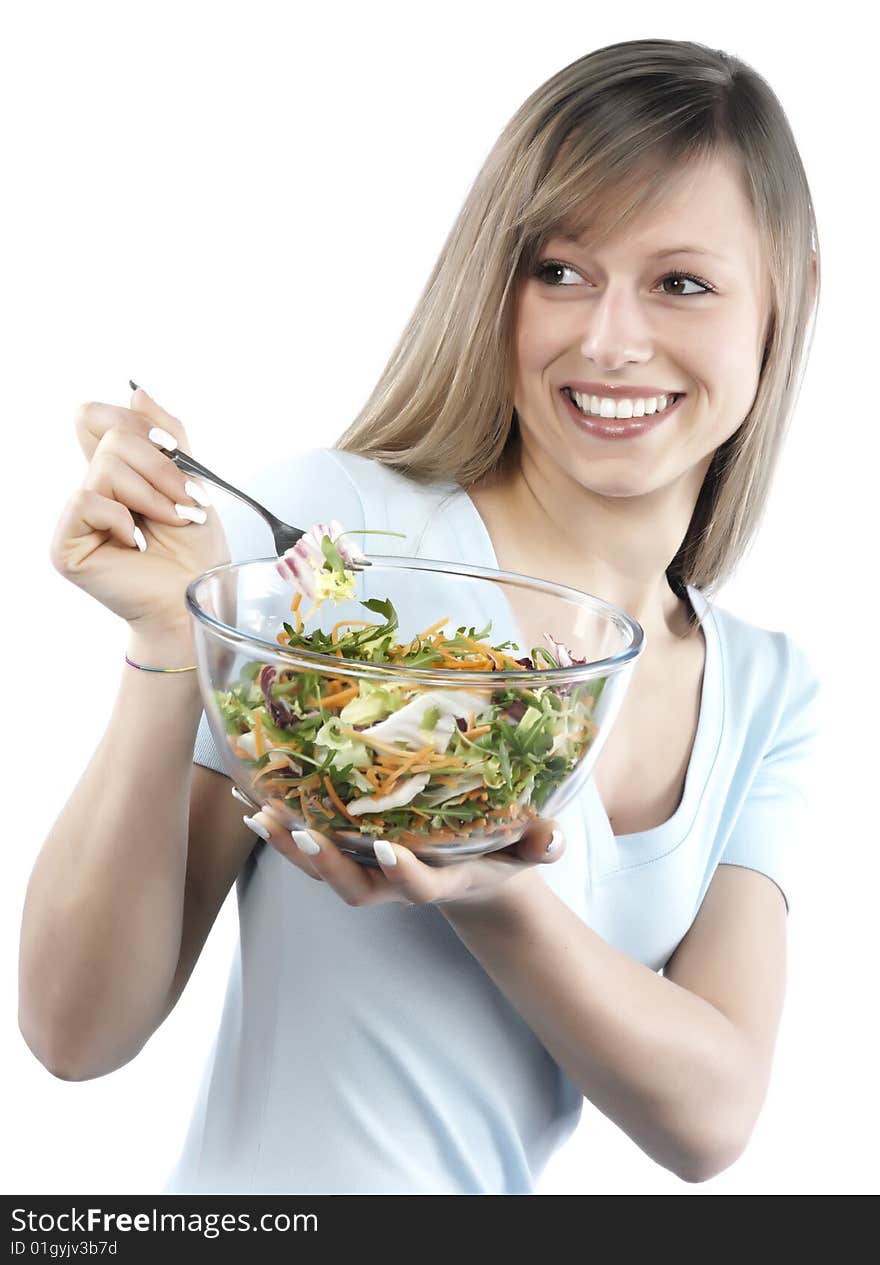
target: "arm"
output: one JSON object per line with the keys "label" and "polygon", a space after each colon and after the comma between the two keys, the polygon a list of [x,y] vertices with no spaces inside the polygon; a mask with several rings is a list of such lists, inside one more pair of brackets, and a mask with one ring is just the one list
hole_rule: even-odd
{"label": "arm", "polygon": [[[48,1070],[61,1079],[80,1080],[105,1075],[132,1059],[176,1003],[224,897],[254,843],[223,777],[192,764],[194,742],[202,706],[195,672],[157,677],[123,666],[117,703],[101,743],[44,842],[30,877],[22,917],[19,966],[19,1026],[27,1045]],[[188,637],[181,643],[131,640],[128,652],[136,662],[184,664],[194,652]]]}
{"label": "arm", "polygon": [[686,1181],[702,1181],[718,1174],[742,1154],[765,1097],[783,1000],[785,968],[785,907],[780,889],[762,873],[724,864],[718,868],[693,925],[671,957],[663,977],[606,943],[537,877],[487,906],[442,902],[436,906],[585,1097],[629,1135],[654,1160]]}

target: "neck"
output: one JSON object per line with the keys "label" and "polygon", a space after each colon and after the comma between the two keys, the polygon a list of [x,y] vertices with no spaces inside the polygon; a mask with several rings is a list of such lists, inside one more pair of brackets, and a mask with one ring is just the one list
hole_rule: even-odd
{"label": "neck", "polygon": [[493,497],[502,499],[509,521],[516,524],[516,538],[532,572],[592,593],[625,611],[642,625],[651,648],[678,641],[687,634],[688,605],[671,590],[665,573],[687,531],[708,461],[673,484],[639,496],[608,496],[585,488],[540,449],[534,453],[516,444],[497,475],[481,484]]}

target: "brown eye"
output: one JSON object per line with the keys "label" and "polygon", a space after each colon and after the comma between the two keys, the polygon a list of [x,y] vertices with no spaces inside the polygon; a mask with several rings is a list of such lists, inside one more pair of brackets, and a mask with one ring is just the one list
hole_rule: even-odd
{"label": "brown eye", "polygon": [[555,261],[544,261],[538,265],[535,271],[535,275],[540,279],[545,281],[549,284],[553,285],[557,284],[550,274],[558,274],[566,272],[574,273],[576,271],[569,266]]}
{"label": "brown eye", "polygon": [[661,285],[669,281],[681,284],[688,282],[695,284],[703,288],[698,292],[680,290],[667,292],[672,297],[692,297],[694,294],[709,293],[713,292],[712,287],[706,282],[692,275],[679,272],[672,272],[661,279]]}

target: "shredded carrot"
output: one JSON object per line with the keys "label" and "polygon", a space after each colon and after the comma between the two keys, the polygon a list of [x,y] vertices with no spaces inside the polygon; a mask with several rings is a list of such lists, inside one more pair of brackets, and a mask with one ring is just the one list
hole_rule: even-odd
{"label": "shredded carrot", "polygon": [[482,658],[490,658],[496,668],[501,666],[499,662],[500,652],[496,652],[489,648],[483,646],[474,640],[463,635],[459,634],[462,640],[476,649]]}
{"label": "shredded carrot", "polygon": [[359,689],[358,684],[354,684],[341,691],[334,694],[325,695],[321,702],[322,707],[327,707],[342,706],[358,695]]}
{"label": "shredded carrot", "polygon": [[408,770],[412,764],[424,759],[433,748],[431,743],[419,751],[414,753],[407,759],[402,762],[399,766],[388,778],[385,782],[383,789],[387,791],[393,784],[400,775]]}
{"label": "shredded carrot", "polygon": [[419,634],[412,640],[426,640],[439,629],[444,626],[445,626],[448,621],[448,617],[444,617],[443,619],[439,620]]}
{"label": "shredded carrot", "polygon": [[341,725],[339,732],[344,735],[349,736],[389,755],[400,757],[402,753],[405,757],[408,753],[406,752],[401,753],[400,749],[395,747],[376,738],[365,731],[360,731]]}
{"label": "shredded carrot", "polygon": [[314,823],[310,817],[307,805],[307,796],[304,787],[300,785],[298,792],[302,814],[309,828],[314,828]]}
{"label": "shredded carrot", "polygon": [[347,701],[358,693],[359,687],[357,683],[344,682],[336,678],[328,678],[328,688],[325,694],[316,698],[312,696],[305,700],[306,705],[313,708],[323,707],[334,704],[337,699]]}
{"label": "shredded carrot", "polygon": [[375,790],[379,790],[381,786],[381,782],[379,776],[379,771],[374,767],[370,767],[363,771],[367,780],[371,783]]}
{"label": "shredded carrot", "polygon": [[334,813],[325,806],[323,802],[312,796],[309,801],[313,813],[320,813],[328,820],[332,820]]}
{"label": "shredded carrot", "polygon": [[330,798],[332,802],[343,816],[359,825],[360,823],[355,816],[353,816],[339,798],[334,786],[329,776],[325,776],[323,780]]}
{"label": "shredded carrot", "polygon": [[262,757],[266,750],[263,731],[261,714],[258,710],[253,713],[254,725],[253,731],[255,742],[255,750],[258,758]]}
{"label": "shredded carrot", "polygon": [[331,629],[331,639],[334,644],[338,644],[338,637],[337,630],[341,627],[345,626],[378,627],[379,625],[375,621],[353,620],[342,620],[337,622]]}
{"label": "shredded carrot", "polygon": [[256,773],[253,779],[254,783],[260,779],[280,769],[289,767],[287,760],[281,759],[282,760],[272,761],[266,765]]}
{"label": "shredded carrot", "polygon": [[297,591],[294,596],[289,608],[293,612],[298,612],[303,596],[301,591]]}
{"label": "shredded carrot", "polygon": [[289,645],[290,638],[286,632],[282,632],[276,635],[276,641],[281,645]]}

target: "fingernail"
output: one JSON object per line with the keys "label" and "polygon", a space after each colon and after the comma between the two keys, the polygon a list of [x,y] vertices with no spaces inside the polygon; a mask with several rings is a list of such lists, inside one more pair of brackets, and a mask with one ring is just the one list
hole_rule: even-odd
{"label": "fingernail", "polygon": [[304,854],[311,856],[317,855],[320,851],[320,846],[311,836],[307,831],[295,830],[291,832],[295,843]]}
{"label": "fingernail", "polygon": [[546,849],[546,853],[548,854],[556,852],[562,844],[562,832],[554,829],[551,840]]}
{"label": "fingernail", "polygon": [[173,436],[163,429],[159,427],[152,427],[148,434],[148,438],[159,446],[169,451],[174,451],[177,447],[177,441]]}
{"label": "fingernail", "polygon": [[179,517],[195,523],[204,524],[207,520],[207,515],[205,510],[180,504],[175,504],[175,509]]}
{"label": "fingernail", "polygon": [[132,391],[136,391],[138,389],[138,385],[133,380],[129,380],[129,384]]}
{"label": "fingernail", "polygon": [[241,791],[235,784],[231,784],[231,795],[249,808],[253,807],[252,803]]}
{"label": "fingernail", "polygon": [[206,491],[202,485],[192,480],[185,481],[185,493],[202,506],[211,506],[212,503]]}
{"label": "fingernail", "polygon": [[264,840],[268,841],[271,836],[269,831],[262,823],[251,817],[245,815],[243,818],[244,823],[256,834],[260,836]]}
{"label": "fingernail", "polygon": [[374,843],[374,852],[378,860],[384,865],[393,866],[397,864],[397,858],[393,847],[389,841],[381,840],[376,840]]}
{"label": "fingernail", "polygon": [[146,551],[147,546],[145,538],[141,530],[138,526],[134,526],[133,531],[133,538],[137,546],[140,551]]}

